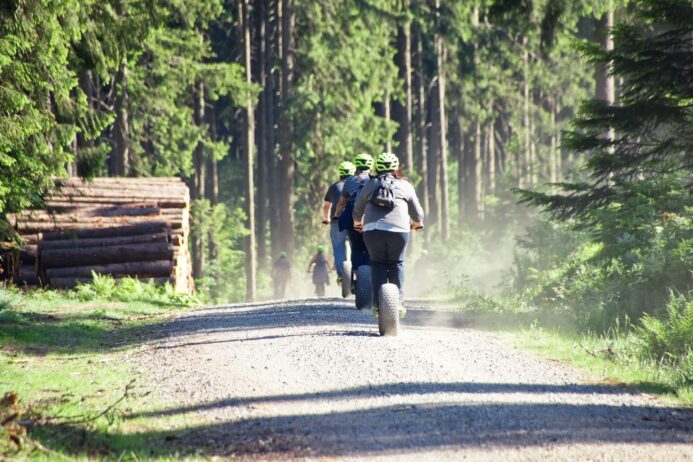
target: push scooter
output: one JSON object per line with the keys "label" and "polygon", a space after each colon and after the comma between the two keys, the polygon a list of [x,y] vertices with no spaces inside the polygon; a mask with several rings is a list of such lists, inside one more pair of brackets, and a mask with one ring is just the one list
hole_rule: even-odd
{"label": "push scooter", "polygon": [[[396,336],[399,334],[400,322],[400,318],[406,314],[406,310],[403,305],[397,285],[390,283],[386,283],[380,287],[378,295],[378,307],[375,311],[378,321],[379,332],[381,336]],[[423,229],[423,223],[416,225],[412,225],[412,230],[417,231]]]}

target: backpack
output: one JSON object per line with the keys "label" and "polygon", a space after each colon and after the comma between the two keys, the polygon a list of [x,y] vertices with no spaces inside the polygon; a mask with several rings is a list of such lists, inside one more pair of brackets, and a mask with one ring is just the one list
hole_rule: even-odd
{"label": "backpack", "polygon": [[396,185],[394,176],[390,174],[377,177],[378,185],[374,191],[369,201],[371,205],[390,211],[394,209],[395,205],[395,193]]}

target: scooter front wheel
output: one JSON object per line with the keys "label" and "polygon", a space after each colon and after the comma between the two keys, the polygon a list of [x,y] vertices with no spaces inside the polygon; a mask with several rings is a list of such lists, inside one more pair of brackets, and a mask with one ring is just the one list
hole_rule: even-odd
{"label": "scooter front wheel", "polygon": [[394,284],[387,283],[381,286],[379,293],[378,322],[380,336],[397,336],[399,332],[399,326],[400,318],[399,314],[400,308],[400,297],[399,288]]}

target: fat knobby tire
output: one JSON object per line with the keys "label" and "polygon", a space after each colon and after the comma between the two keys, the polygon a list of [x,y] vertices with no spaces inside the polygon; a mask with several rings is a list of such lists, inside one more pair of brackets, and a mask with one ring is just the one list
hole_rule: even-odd
{"label": "fat knobby tire", "polygon": [[399,332],[399,323],[400,319],[399,314],[400,307],[399,290],[396,285],[388,283],[381,286],[379,293],[378,322],[380,336],[397,336]]}
{"label": "fat knobby tire", "polygon": [[344,261],[342,266],[341,275],[341,289],[343,298],[347,298],[351,295],[352,271],[352,265],[351,261]]}
{"label": "fat knobby tire", "polygon": [[373,295],[372,290],[371,267],[367,265],[362,265],[357,269],[356,294],[356,307],[359,309],[370,309],[372,306],[372,301]]}

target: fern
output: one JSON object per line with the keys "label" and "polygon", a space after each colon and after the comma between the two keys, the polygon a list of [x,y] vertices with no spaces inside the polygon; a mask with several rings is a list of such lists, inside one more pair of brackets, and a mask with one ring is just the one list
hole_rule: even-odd
{"label": "fern", "polygon": [[693,351],[693,298],[689,292],[688,296],[671,294],[667,309],[667,319],[660,319],[646,314],[642,317],[640,326],[636,327],[635,332],[640,342],[645,355],[653,356],[661,360],[671,360],[675,362],[682,359]]}

